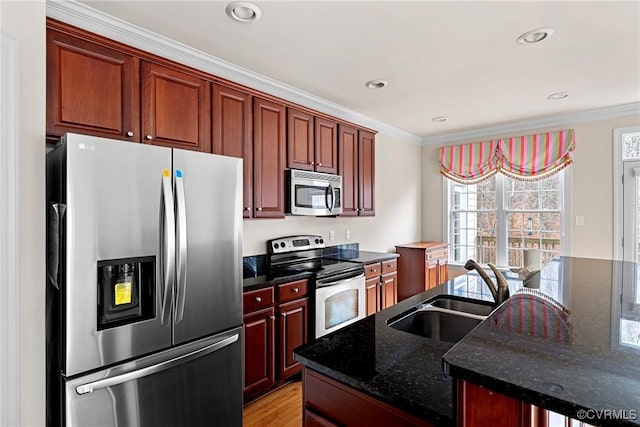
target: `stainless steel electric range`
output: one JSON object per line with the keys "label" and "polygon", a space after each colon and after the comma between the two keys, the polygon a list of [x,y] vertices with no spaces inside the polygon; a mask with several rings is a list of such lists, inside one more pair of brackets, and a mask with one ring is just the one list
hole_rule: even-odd
{"label": "stainless steel electric range", "polygon": [[363,263],[323,258],[324,241],[322,236],[310,235],[301,235],[283,237],[267,241],[267,267],[271,276],[307,272],[312,272],[311,286],[313,290],[311,294],[311,306],[312,320],[310,333],[316,338],[321,337],[340,328],[350,324],[366,316],[365,293],[365,279]]}

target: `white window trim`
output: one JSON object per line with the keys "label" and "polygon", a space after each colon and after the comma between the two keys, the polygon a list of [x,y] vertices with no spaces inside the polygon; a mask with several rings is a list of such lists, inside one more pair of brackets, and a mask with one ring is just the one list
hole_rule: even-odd
{"label": "white window trim", "polygon": [[[572,167],[563,168],[563,183],[561,204],[560,208],[561,214],[561,246],[560,256],[570,256],[572,253],[572,199],[571,195],[572,183]],[[444,176],[442,177],[443,185],[443,220],[442,241],[451,244],[450,240],[451,214],[450,216],[451,204],[450,194],[452,181]],[[506,233],[497,229],[497,239],[506,240]],[[455,266],[463,266],[463,263],[451,260],[451,251],[449,251],[450,256],[449,263]],[[496,188],[496,197],[502,197],[502,189]],[[506,266],[506,260],[498,259],[499,266]]]}
{"label": "white window trim", "polygon": [[624,257],[624,249],[622,244],[623,236],[623,223],[624,219],[623,214],[623,184],[622,180],[623,172],[623,161],[622,156],[623,144],[622,135],[629,133],[640,132],[640,126],[629,126],[631,127],[614,128],[613,133],[613,175],[612,179],[613,183],[613,209],[614,213],[613,220],[613,260],[623,261]]}

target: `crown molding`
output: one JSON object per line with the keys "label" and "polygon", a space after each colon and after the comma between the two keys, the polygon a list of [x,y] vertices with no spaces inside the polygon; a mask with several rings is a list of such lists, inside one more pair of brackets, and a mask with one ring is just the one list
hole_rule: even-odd
{"label": "crown molding", "polygon": [[490,137],[498,135],[507,135],[516,132],[522,132],[544,128],[560,126],[570,126],[576,123],[588,122],[613,118],[636,115],[640,117],[640,102],[631,103],[573,113],[559,114],[553,116],[521,121],[509,124],[493,126],[459,132],[433,136],[424,137],[422,144],[426,146],[445,143]]}
{"label": "crown molding", "polygon": [[46,16],[125,44],[249,87],[326,114],[372,129],[398,139],[420,145],[424,142],[421,137],[314,95],[203,52],[171,39],[137,26],[73,0],[48,0],[46,4]]}

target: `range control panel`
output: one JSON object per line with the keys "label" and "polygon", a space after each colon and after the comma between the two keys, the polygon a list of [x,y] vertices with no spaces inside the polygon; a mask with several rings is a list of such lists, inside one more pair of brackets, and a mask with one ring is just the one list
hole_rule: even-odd
{"label": "range control panel", "polygon": [[274,239],[267,241],[267,252],[273,254],[284,253],[310,249],[325,248],[322,236],[314,235],[301,235],[299,236],[291,236]]}

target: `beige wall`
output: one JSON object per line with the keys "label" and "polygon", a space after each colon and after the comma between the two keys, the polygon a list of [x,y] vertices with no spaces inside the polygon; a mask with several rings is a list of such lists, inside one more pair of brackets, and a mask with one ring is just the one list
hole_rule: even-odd
{"label": "beige wall", "polygon": [[[18,90],[17,133],[20,161],[20,180],[17,184],[20,201],[19,254],[20,344],[20,367],[19,372],[20,398],[20,425],[45,425],[45,374],[44,293],[45,277],[44,272],[45,232],[44,221],[45,175],[44,147],[45,123],[45,1],[15,2],[2,1],[1,8],[1,31],[16,41],[19,82]],[[5,145],[15,141],[0,141]]]}
{"label": "beige wall", "polygon": [[[572,256],[592,258],[613,259],[613,128],[640,125],[640,116],[629,116],[620,118],[572,124],[552,129],[541,129],[522,132],[526,134],[563,128],[574,128],[576,133],[576,148],[573,154],[574,163],[571,167],[572,179],[571,197],[573,213],[571,220],[572,244]],[[443,222],[442,179],[439,173],[438,154],[438,146],[425,146],[423,150],[423,183],[424,197],[422,201],[422,238],[426,240],[436,240],[443,238]],[[584,226],[575,226],[574,218],[578,215],[584,216]],[[461,140],[446,145],[474,142],[467,140]],[[486,139],[511,135],[495,135]]]}
{"label": "beige wall", "polygon": [[[324,236],[327,245],[358,242],[363,250],[387,252],[393,251],[395,245],[419,240],[421,235],[421,208],[420,204],[421,192],[421,146],[395,139],[379,133],[376,137],[375,154],[375,217],[349,218],[344,217],[332,218],[300,217],[288,216],[284,219],[244,220],[243,252],[245,256],[266,253],[265,240],[277,237],[300,234],[316,234]],[[329,230],[335,230],[335,241],[329,241]],[[350,239],[344,238],[347,228],[351,233]]]}

